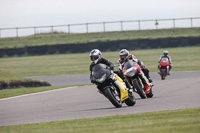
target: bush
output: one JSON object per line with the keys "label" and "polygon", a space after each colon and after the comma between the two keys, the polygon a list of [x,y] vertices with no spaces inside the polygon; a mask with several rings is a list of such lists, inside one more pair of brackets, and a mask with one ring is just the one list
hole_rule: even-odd
{"label": "bush", "polygon": [[36,87],[47,86],[51,86],[51,84],[45,81],[41,81],[37,80],[25,79],[27,80],[21,80],[23,81],[18,80],[12,81],[0,81],[0,87],[1,91],[3,89],[10,89],[24,87]]}

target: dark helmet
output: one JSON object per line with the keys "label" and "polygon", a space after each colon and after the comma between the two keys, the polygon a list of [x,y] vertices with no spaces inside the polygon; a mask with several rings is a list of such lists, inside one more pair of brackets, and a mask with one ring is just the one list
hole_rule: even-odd
{"label": "dark helmet", "polygon": [[166,56],[168,55],[168,51],[163,51],[163,55]]}
{"label": "dark helmet", "polygon": [[125,49],[122,49],[119,53],[120,58],[123,62],[127,60],[129,56],[129,51]]}
{"label": "dark helmet", "polygon": [[96,64],[97,63],[100,58],[101,60],[102,53],[101,55],[101,51],[97,49],[93,49],[90,53],[90,57],[92,62]]}

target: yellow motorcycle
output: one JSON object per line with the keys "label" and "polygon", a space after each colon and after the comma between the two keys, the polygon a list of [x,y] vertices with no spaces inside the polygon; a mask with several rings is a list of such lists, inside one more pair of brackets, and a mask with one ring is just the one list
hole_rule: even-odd
{"label": "yellow motorcycle", "polygon": [[92,69],[92,75],[91,73],[92,79],[91,77],[92,81],[91,82],[97,85],[97,89],[98,88],[100,93],[101,93],[117,108],[119,108],[123,106],[121,105],[125,102],[126,105],[131,106],[135,105],[136,101],[132,91],[129,91],[122,79],[105,65],[106,64],[96,64]]}

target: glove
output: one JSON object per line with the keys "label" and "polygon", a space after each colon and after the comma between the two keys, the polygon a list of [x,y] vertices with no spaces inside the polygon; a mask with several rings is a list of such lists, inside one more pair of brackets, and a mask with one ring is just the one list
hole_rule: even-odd
{"label": "glove", "polygon": [[113,64],[111,64],[110,67],[111,70],[114,70],[115,69],[115,65]]}
{"label": "glove", "polygon": [[142,63],[139,59],[137,63],[140,65],[142,64]]}
{"label": "glove", "polygon": [[91,79],[91,83],[94,83],[95,85],[96,81],[93,77],[93,79]]}
{"label": "glove", "polygon": [[145,67],[145,65],[141,65],[141,68],[144,69]]}
{"label": "glove", "polygon": [[91,83],[95,83],[95,80],[91,80]]}
{"label": "glove", "polygon": [[95,81],[94,77],[90,75],[90,79],[91,83],[95,83]]}

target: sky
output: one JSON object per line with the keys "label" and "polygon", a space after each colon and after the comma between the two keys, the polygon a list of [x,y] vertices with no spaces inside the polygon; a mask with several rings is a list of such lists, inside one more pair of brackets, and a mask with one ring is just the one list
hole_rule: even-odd
{"label": "sky", "polygon": [[97,22],[118,21],[135,20],[158,19],[179,18],[183,18],[200,17],[200,0],[0,0],[0,28],[26,27],[35,26],[63,25],[72,24],[86,23]]}

